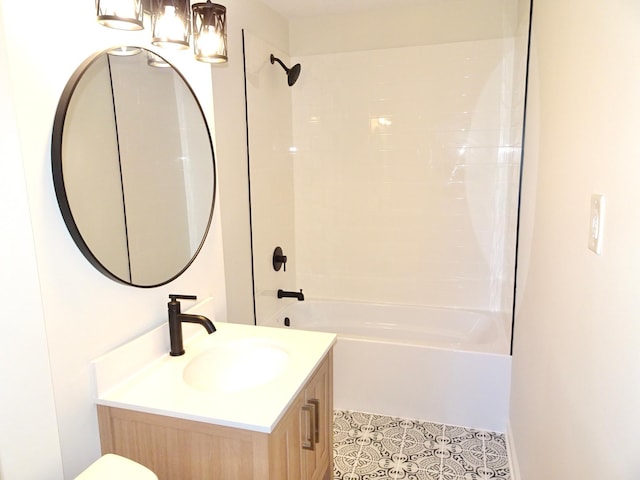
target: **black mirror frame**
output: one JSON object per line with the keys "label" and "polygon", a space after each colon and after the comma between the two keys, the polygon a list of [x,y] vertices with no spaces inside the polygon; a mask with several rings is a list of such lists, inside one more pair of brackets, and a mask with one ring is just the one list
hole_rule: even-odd
{"label": "black mirror frame", "polygon": [[[71,76],[61,94],[54,118],[51,141],[51,164],[54,187],[57,201],[65,224],[74,242],[89,263],[105,276],[121,284],[142,288],[154,288],[167,284],[181,276],[192,264],[200,252],[207,238],[212,221],[217,190],[217,180],[215,156],[209,126],[201,105],[192,88],[180,71],[163,58],[183,81],[186,86],[193,96],[194,100],[198,107],[204,123],[211,151],[213,180],[212,185],[212,195],[208,221],[199,245],[191,258],[183,268],[170,278],[153,285],[141,285],[121,278],[114,274],[96,258],[85,241],[74,219],[67,195],[64,180],[62,149],[65,121],[72,95],[87,69],[99,58],[114,49],[114,47],[95,53],[81,63]],[[144,52],[149,50],[140,47]]]}

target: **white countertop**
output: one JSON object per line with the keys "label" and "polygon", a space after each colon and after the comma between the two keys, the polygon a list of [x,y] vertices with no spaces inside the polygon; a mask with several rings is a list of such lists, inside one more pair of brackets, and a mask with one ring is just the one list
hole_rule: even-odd
{"label": "white countertop", "polygon": [[[238,428],[270,433],[297,394],[335,342],[335,334],[277,328],[273,328],[215,322],[217,331],[209,336],[201,326],[195,326],[203,331],[189,341],[185,341],[185,355],[171,358],[168,353],[157,356],[157,340],[166,334],[168,344],[168,330],[165,325],[147,334],[146,347],[139,341],[128,344],[94,361],[98,394],[97,403],[102,405]],[[290,355],[282,374],[267,383],[239,391],[223,392],[219,391],[203,392],[188,386],[183,379],[183,368],[200,353],[217,347],[222,348],[230,342],[248,338],[265,339],[275,342]],[[152,356],[156,357],[140,361],[140,355]],[[139,363],[134,366],[132,375],[132,360]],[[154,340],[154,346],[149,349],[149,343]]]}

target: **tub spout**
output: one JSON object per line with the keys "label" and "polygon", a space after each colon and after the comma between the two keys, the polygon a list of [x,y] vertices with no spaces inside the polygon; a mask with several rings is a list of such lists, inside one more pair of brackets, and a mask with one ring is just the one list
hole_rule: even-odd
{"label": "tub spout", "polygon": [[301,288],[299,292],[285,291],[281,289],[280,288],[277,292],[277,298],[297,298],[299,302],[300,301],[304,301],[304,295],[302,290]]}

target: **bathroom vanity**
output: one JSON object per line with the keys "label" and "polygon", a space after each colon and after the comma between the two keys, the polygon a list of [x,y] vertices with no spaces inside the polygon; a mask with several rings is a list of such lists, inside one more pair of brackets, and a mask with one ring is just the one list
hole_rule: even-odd
{"label": "bathroom vanity", "polygon": [[[332,475],[332,350],[335,335],[221,323],[216,323],[218,331],[211,335],[201,336],[185,345],[187,352],[183,357],[162,356],[123,381],[113,383],[107,391],[100,393],[100,374],[115,377],[107,362],[114,362],[113,355],[96,368],[99,391],[98,414],[102,452],[122,455],[148,467],[162,480],[174,479],[275,480],[312,480],[329,479]],[[123,365],[127,363],[126,356],[114,363]]]}

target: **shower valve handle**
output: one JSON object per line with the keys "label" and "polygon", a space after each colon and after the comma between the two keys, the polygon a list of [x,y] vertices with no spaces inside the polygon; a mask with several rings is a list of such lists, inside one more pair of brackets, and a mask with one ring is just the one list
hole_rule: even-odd
{"label": "shower valve handle", "polygon": [[287,256],[283,255],[282,248],[278,246],[274,249],[272,260],[272,265],[275,271],[279,271],[283,267],[286,273],[286,268]]}

